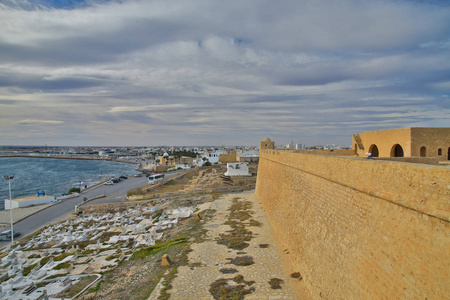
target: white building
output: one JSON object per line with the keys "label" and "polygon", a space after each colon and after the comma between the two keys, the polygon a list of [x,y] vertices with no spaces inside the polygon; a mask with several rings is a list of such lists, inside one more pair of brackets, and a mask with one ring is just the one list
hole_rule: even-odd
{"label": "white building", "polygon": [[249,173],[248,164],[246,163],[227,163],[227,170],[224,175],[227,176],[253,176]]}
{"label": "white building", "polygon": [[306,145],[301,143],[297,143],[295,146],[295,149],[306,149]]}
{"label": "white building", "polygon": [[[203,156],[201,156],[205,158],[211,163],[215,163],[219,162],[220,155],[223,154],[227,154],[227,152],[222,150],[217,150],[213,152],[205,152]],[[200,167],[200,162],[199,165]]]}
{"label": "white building", "polygon": [[5,210],[12,208],[20,208],[29,206],[33,205],[48,204],[56,201],[55,197],[51,196],[30,196],[28,197],[18,198],[10,200],[9,199],[5,199]]}

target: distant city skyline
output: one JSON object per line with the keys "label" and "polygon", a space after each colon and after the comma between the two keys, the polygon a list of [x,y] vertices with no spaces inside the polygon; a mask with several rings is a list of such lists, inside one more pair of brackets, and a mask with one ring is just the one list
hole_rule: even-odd
{"label": "distant city skyline", "polygon": [[278,144],[299,143],[310,145],[350,145],[352,133],[402,127],[450,127],[450,2],[435,0],[400,0],[372,1],[352,0],[330,1],[297,0],[277,2],[271,1],[235,1],[185,0],[181,1],[29,0],[0,0],[0,145],[99,146],[200,145],[256,145],[267,136]]}

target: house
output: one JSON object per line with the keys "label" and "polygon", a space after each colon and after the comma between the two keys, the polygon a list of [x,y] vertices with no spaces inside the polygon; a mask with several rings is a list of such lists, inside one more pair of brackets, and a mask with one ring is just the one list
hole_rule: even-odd
{"label": "house", "polygon": [[223,174],[226,176],[252,176],[249,172],[248,164],[246,163],[227,163],[227,171]]}

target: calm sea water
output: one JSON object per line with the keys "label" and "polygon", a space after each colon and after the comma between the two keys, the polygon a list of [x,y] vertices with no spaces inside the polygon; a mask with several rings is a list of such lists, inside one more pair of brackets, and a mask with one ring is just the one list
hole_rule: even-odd
{"label": "calm sea water", "polygon": [[36,191],[45,190],[47,195],[57,196],[63,193],[67,193],[70,188],[75,186],[78,187],[81,180],[85,185],[111,176],[130,175],[137,174],[137,165],[107,161],[57,159],[41,158],[25,158],[21,157],[9,158],[0,158],[0,210],[4,210],[4,199],[9,199],[9,192],[8,183],[3,177],[3,175],[14,175],[11,185],[12,198],[36,195]]}

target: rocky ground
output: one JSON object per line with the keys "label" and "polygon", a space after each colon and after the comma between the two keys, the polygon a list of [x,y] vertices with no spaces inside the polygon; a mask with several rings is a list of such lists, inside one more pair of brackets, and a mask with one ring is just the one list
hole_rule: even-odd
{"label": "rocky ground", "polygon": [[[214,212],[212,217],[202,223],[202,228],[206,230],[204,238],[201,242],[190,244],[191,251],[188,255],[188,264],[177,267],[177,274],[171,284],[172,288],[166,292],[170,294],[170,299],[296,299],[291,286],[296,285],[306,289],[302,281],[300,273],[286,274],[283,269],[279,253],[274,243],[270,226],[263,210],[253,193],[227,194],[214,201],[201,205],[201,211],[210,211]],[[156,289],[148,299],[152,300],[161,299],[161,293]],[[306,292],[302,299],[308,299]]]}
{"label": "rocky ground", "polygon": [[[163,231],[163,237],[154,246],[124,250],[120,253],[125,254],[115,268],[100,272],[101,278],[87,277],[61,292],[57,297],[71,297],[90,284],[92,284],[77,299],[310,299],[309,295],[299,272],[288,274],[284,271],[282,263],[284,252],[276,248],[270,226],[264,211],[252,191],[257,178],[223,178],[223,166],[214,166],[185,173],[174,181],[167,181],[145,194],[142,200],[123,203],[86,206],[83,210],[84,214],[112,214],[129,209],[137,205],[158,207],[154,214],[159,214],[163,211],[182,207],[191,206],[195,208],[194,215],[185,220],[180,220],[177,226]],[[162,265],[162,255],[168,255],[170,264]]]}

